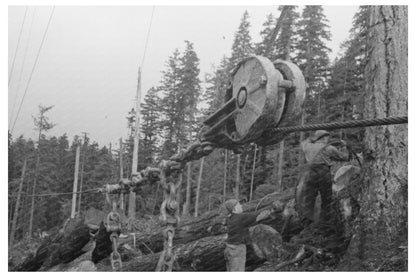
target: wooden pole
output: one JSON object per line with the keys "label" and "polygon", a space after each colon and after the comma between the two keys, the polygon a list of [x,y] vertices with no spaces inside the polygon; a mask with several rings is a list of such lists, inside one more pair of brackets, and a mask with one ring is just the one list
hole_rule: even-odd
{"label": "wooden pole", "polygon": [[253,160],[252,174],[251,177],[250,192],[249,201],[253,200],[252,199],[252,195],[254,182],[254,177],[256,162],[257,146],[255,143],[255,148]]}
{"label": "wooden pole", "polygon": [[78,200],[78,215],[82,214],[81,213],[81,203],[82,195],[83,183],[84,167],[87,150],[86,146],[87,138],[87,134],[89,133],[83,132],[84,136],[83,153],[83,155],[81,165],[81,171],[80,182],[80,186]]}
{"label": "wooden pole", "polygon": [[[120,145],[119,152],[119,165],[120,173],[119,179],[122,180],[123,178],[123,142],[121,137],[119,140],[119,147]],[[124,195],[122,192],[120,195],[120,208],[124,213]]]}
{"label": "wooden pole", "polygon": [[237,154],[236,170],[236,174],[235,191],[235,199],[239,200],[239,193],[240,187],[239,189],[240,183],[240,170],[241,158],[241,154]]}
{"label": "wooden pole", "polygon": [[[136,94],[136,116],[135,125],[134,142],[133,151],[132,172],[132,176],[137,175],[138,165],[139,136],[140,120],[140,112],[141,90],[141,70],[139,66],[138,77],[138,82]],[[129,195],[129,203],[128,214],[129,224],[128,228],[131,232],[133,229],[133,222],[136,216],[136,192],[131,191]]]}
{"label": "wooden pole", "polygon": [[25,158],[23,165],[20,183],[16,202],[12,222],[10,237],[9,245],[12,246],[13,246],[16,228],[17,221],[19,209],[20,202],[23,185],[26,168],[27,161]]}
{"label": "wooden pole", "polygon": [[80,145],[78,144],[77,146],[76,153],[75,168],[74,173],[73,192],[72,199],[71,218],[75,218],[76,204],[76,198],[78,182],[78,174],[80,150]]}
{"label": "wooden pole", "polygon": [[229,150],[225,149],[224,162],[224,174],[223,191],[223,203],[225,202],[226,198],[227,179],[227,163],[228,155],[228,151]]}
{"label": "wooden pole", "polygon": [[201,158],[199,173],[197,184],[197,190],[196,195],[195,206],[194,217],[197,217],[198,215],[199,204],[200,192],[200,188],[202,177],[204,161],[204,157]]}
{"label": "wooden pole", "polygon": [[277,172],[277,191],[283,191],[283,166],[284,158],[283,160],[284,152],[284,140],[282,140],[279,145],[278,165]]}

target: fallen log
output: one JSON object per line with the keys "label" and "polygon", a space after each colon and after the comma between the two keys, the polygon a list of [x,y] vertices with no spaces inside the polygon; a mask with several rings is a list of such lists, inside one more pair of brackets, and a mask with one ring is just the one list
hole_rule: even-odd
{"label": "fallen log", "polygon": [[[225,223],[226,215],[222,209],[205,214],[197,218],[185,221],[178,226],[173,243],[177,252],[176,271],[220,271],[225,270],[225,263],[223,253],[225,245]],[[70,231],[67,227],[66,232],[53,235],[39,247],[36,253],[27,259],[14,270],[19,271],[27,271],[46,270],[59,264],[67,264],[86,252],[83,248],[90,240],[90,229],[79,220]],[[317,234],[310,236],[295,236],[301,232],[305,233],[294,211],[294,196],[293,189],[280,194],[274,193],[257,200],[244,204],[243,208],[245,212],[268,209],[278,206],[285,206],[284,210],[273,213],[272,217],[262,222],[272,227],[282,235],[280,241],[286,242],[293,237],[296,244],[305,244],[305,238],[315,238]],[[163,249],[163,239],[160,228],[151,232],[137,235],[135,241],[132,236],[126,239],[119,239],[119,250],[122,255],[123,271],[154,271],[160,254]],[[108,261],[108,257],[112,250],[109,235],[101,221],[100,229],[95,236],[96,244],[90,260],[97,264],[98,271],[111,271],[111,267]],[[260,254],[248,246],[247,259],[247,271],[253,270],[267,259],[284,262],[288,259],[279,260],[282,256],[272,248],[267,249]],[[121,248],[126,245],[133,246],[133,240],[142,254],[123,255]],[[271,243],[263,241],[268,235],[256,242],[264,249],[268,246],[276,244],[276,240]],[[328,244],[328,250],[336,249],[342,234],[337,234],[334,245]],[[326,236],[321,237],[322,246],[326,243]],[[57,267],[63,269],[69,267]]]}
{"label": "fallen log", "polygon": [[58,264],[68,262],[74,259],[85,252],[81,250],[89,240],[89,230],[83,223],[82,219],[76,219],[74,220],[68,220],[60,230],[45,239],[38,248],[35,253],[26,258],[23,262],[15,267],[12,271],[34,271],[43,270]]}
{"label": "fallen log", "polygon": [[[202,238],[226,233],[225,222],[227,215],[223,209],[220,209],[206,214],[200,217],[180,223],[176,230],[173,245],[182,244],[186,244],[190,242],[198,240]],[[280,193],[274,193],[266,197],[243,204],[243,212],[259,211],[272,208],[273,204],[281,203],[277,205],[286,205],[290,200],[294,199],[294,190],[290,189]],[[135,242],[140,251],[146,254],[156,253],[162,251],[163,247],[163,237],[160,229],[152,232],[136,235]],[[275,212],[273,217],[261,222],[269,225],[278,231],[282,231],[284,224],[289,225],[283,233],[284,239],[288,235],[300,231],[298,223],[295,218],[288,219],[290,217],[280,212]],[[133,238],[130,237],[124,240],[120,240],[121,243],[132,243]],[[288,224],[287,219],[292,222]]]}
{"label": "fallen log", "polygon": [[[174,248],[176,258],[173,270],[176,271],[225,271],[226,269],[224,255],[226,235],[222,234],[223,235],[207,237],[182,245],[176,245]],[[137,257],[132,257],[128,260],[123,262],[123,271],[154,271],[158,262],[161,252]],[[252,248],[248,246],[247,251],[247,260],[246,262],[248,271],[252,270],[256,267],[264,262],[265,260],[257,256]],[[111,271],[111,267],[108,262],[104,262],[97,264],[97,271]]]}
{"label": "fallen log", "polygon": [[[90,230],[84,223],[83,217],[78,219],[69,219],[64,224],[56,233],[52,234],[43,241],[34,254],[29,256],[20,264],[10,271],[45,271],[57,265],[67,263],[72,261],[86,252],[84,248],[91,239]],[[102,246],[98,243],[98,249]],[[104,239],[100,242],[104,244]]]}

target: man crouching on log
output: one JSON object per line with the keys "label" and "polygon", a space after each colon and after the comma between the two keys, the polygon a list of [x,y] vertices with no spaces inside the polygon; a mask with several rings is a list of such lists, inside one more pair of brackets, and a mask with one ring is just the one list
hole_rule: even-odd
{"label": "man crouching on log", "polygon": [[227,220],[228,236],[224,253],[226,262],[227,271],[245,271],[246,253],[246,244],[250,243],[249,227],[270,216],[271,212],[270,210],[259,212],[246,213],[242,214],[243,210],[242,205],[235,199],[230,199],[225,202],[225,206],[230,215]]}

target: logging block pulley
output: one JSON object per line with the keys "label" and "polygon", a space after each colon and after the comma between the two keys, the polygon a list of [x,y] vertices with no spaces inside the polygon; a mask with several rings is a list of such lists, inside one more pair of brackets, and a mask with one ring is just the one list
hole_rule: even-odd
{"label": "logging block pulley", "polygon": [[263,56],[250,56],[240,62],[231,74],[231,81],[226,91],[223,106],[205,120],[200,133],[200,140],[210,142],[220,147],[235,149],[242,145],[252,142],[256,142],[260,139],[266,144],[274,136],[264,136],[266,130],[272,128],[283,126],[288,126],[294,123],[300,118],[302,107],[305,97],[306,84],[303,74],[296,65],[288,61],[278,60],[272,62]]}

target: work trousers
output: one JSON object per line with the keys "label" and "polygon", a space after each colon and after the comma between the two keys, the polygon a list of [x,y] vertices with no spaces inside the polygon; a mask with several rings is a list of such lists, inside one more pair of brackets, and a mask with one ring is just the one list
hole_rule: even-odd
{"label": "work trousers", "polygon": [[319,193],[321,197],[321,205],[320,220],[325,221],[329,220],[331,215],[332,191],[332,182],[330,168],[329,166],[322,164],[308,164],[301,175],[300,181],[297,188],[296,197],[296,205],[302,219],[313,221],[314,217],[314,211],[315,201],[318,194]]}
{"label": "work trousers", "polygon": [[226,263],[227,272],[228,271],[245,271],[246,253],[246,245],[244,244],[235,245],[226,243],[226,247],[224,252]]}

